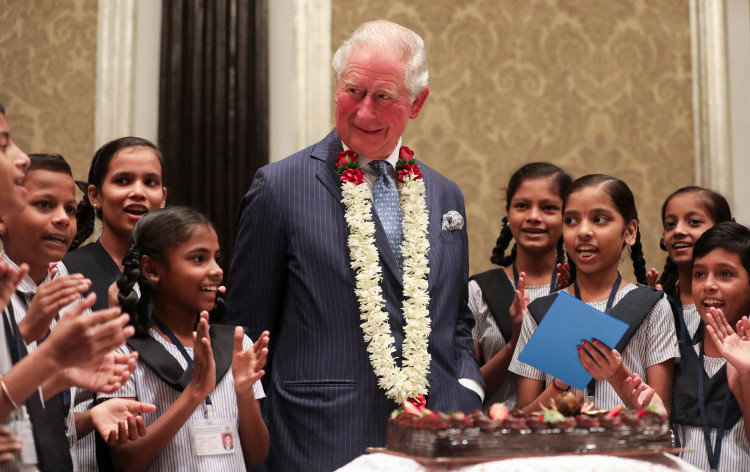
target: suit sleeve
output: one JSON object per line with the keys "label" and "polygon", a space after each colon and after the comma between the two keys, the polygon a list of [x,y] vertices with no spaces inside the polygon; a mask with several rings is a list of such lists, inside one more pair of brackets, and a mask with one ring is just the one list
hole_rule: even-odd
{"label": "suit sleeve", "polygon": [[269,330],[272,341],[280,323],[278,315],[282,301],[286,267],[285,259],[286,249],[286,235],[272,181],[266,168],[261,168],[256,174],[250,189],[241,201],[239,213],[240,219],[238,234],[228,277],[228,319],[232,324],[245,326],[250,339],[257,339],[264,330]]}

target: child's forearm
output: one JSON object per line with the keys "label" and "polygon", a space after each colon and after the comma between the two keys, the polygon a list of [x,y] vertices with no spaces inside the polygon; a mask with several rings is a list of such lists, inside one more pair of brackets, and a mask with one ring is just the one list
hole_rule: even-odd
{"label": "child's forearm", "polygon": [[[551,384],[545,388],[542,381],[534,381],[539,383],[538,388],[542,389],[534,399],[530,401],[522,401],[526,404],[517,404],[517,407],[521,408],[525,414],[530,414],[539,411],[544,407],[548,407],[560,390],[554,387],[556,379]],[[529,398],[532,391],[522,394],[522,389],[519,388],[519,398],[525,397],[525,400]],[[528,381],[533,381],[533,379],[525,379]]]}
{"label": "child's forearm", "polygon": [[267,457],[269,449],[269,440],[267,428],[262,417],[259,401],[253,398],[238,394],[237,398],[239,433],[244,459],[247,466],[255,466],[261,463]]}
{"label": "child's forearm", "polygon": [[486,396],[489,396],[497,390],[506,378],[509,366],[512,360],[516,343],[514,341],[505,345],[481,367],[481,373],[486,385]]}
{"label": "child's forearm", "polygon": [[5,391],[0,391],[0,419],[6,418],[16,407],[12,404],[22,405],[30,395],[34,393],[51,375],[60,369],[59,363],[47,354],[42,345],[40,348],[23,358],[1,377],[5,386]]}
{"label": "child's forearm", "polygon": [[745,436],[747,441],[750,442],[750,372],[740,372],[740,380],[739,384],[740,392],[734,392],[740,407],[743,414]]}
{"label": "child's forearm", "polygon": [[87,410],[83,412],[74,413],[75,426],[76,430],[76,436],[79,440],[91,433],[94,429],[94,425],[91,419],[90,410]]}
{"label": "child's forearm", "polygon": [[156,421],[148,426],[149,435],[125,443],[110,446],[113,461],[116,470],[129,471],[137,471],[142,470],[156,458],[188,420],[193,413],[205,399],[205,395],[201,394],[188,386],[178,398],[163,415],[159,416]]}

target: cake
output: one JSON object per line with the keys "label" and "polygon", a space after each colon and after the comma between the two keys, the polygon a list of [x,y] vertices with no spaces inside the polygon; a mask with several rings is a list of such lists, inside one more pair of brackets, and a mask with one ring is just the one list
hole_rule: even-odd
{"label": "cake", "polygon": [[476,409],[468,415],[461,412],[443,413],[424,409],[420,411],[412,407],[400,408],[393,412],[389,421],[386,446],[388,450],[416,456],[429,457],[497,457],[523,455],[574,453],[598,453],[631,450],[659,450],[671,447],[671,436],[668,420],[652,408],[635,411],[618,407],[608,411],[587,411],[578,400],[570,401],[570,397],[561,396],[555,399],[554,404],[535,414],[525,415],[519,410],[508,411],[503,404],[493,405],[488,415]]}

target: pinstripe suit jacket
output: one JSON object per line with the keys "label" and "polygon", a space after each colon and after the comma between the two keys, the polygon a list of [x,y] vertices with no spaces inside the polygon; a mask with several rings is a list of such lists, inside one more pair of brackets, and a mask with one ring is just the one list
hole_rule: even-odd
{"label": "pinstripe suit jacket", "polygon": [[[271,332],[270,353],[264,380],[267,396],[263,408],[272,446],[268,461],[271,470],[290,471],[333,470],[365,452],[366,446],[384,446],[388,415],[396,406],[378,387],[363,340],[347,241],[348,232],[334,158],[344,149],[335,129],[322,141],[283,160],[260,168],[240,207],[240,226],[229,277],[229,317],[234,323],[246,326],[253,340],[265,329]],[[468,251],[466,230],[441,231],[442,214],[454,209],[465,215],[462,194],[458,186],[420,162],[425,184],[429,217],[430,312],[432,328],[428,346],[433,359],[430,366],[428,408],[467,411],[481,407],[479,396],[457,383],[460,377],[483,383],[474,355],[471,333],[474,321],[467,304]],[[399,355],[403,338],[401,307],[402,287],[396,259],[376,216],[376,242],[384,268],[382,288]]]}

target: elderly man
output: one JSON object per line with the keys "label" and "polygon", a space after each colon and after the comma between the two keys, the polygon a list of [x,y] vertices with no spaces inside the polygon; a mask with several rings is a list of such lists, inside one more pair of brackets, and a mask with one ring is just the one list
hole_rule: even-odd
{"label": "elderly man", "polygon": [[252,339],[267,329],[271,334],[264,412],[272,444],[268,462],[272,470],[332,470],[365,452],[367,446],[384,446],[389,412],[406,402],[420,405],[425,398],[428,409],[468,411],[482,406],[483,385],[472,347],[473,318],[466,304],[468,261],[463,198],[459,188],[420,161],[400,141],[409,120],[417,118],[429,94],[423,39],[413,32],[392,22],[376,21],[360,25],[345,41],[332,59],[336,83],[336,128],[319,143],[259,170],[241,205],[241,224],[229,277],[229,319],[248,328]]}

